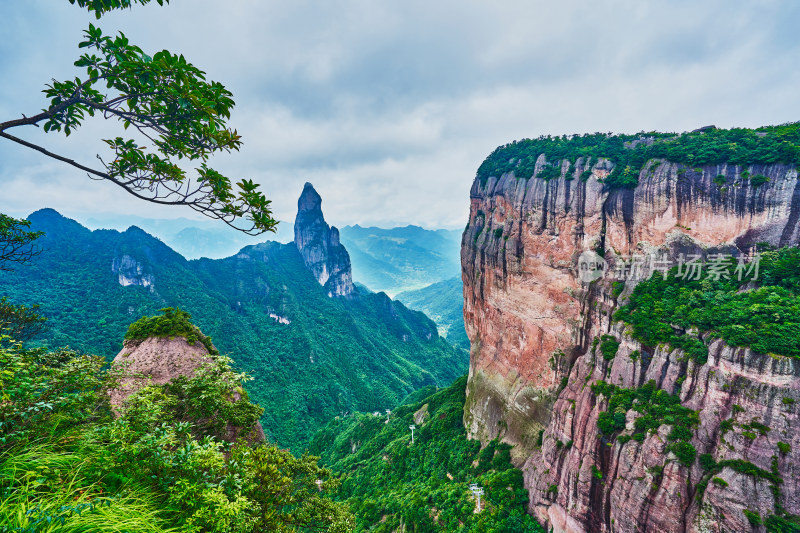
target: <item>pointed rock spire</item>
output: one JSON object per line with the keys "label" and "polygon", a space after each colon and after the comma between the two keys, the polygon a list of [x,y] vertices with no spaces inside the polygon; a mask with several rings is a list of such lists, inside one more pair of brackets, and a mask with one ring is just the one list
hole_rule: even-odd
{"label": "pointed rock spire", "polygon": [[306,265],[321,285],[327,289],[329,296],[346,296],[351,295],[354,289],[353,285],[350,258],[345,248],[340,244],[338,228],[331,227],[325,222],[321,207],[322,200],[311,183],[307,182],[298,201],[298,211],[294,227],[295,243]]}

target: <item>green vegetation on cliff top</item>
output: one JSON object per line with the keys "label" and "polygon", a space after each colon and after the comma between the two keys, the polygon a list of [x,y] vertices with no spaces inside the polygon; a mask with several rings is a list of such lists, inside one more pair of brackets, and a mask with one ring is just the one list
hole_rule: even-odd
{"label": "green vegetation on cliff top", "polygon": [[[517,177],[528,179],[533,176],[536,160],[543,153],[549,164],[537,175],[545,180],[560,176],[561,161],[568,161],[572,172],[578,158],[583,158],[583,164],[590,158],[594,164],[601,158],[607,158],[616,166],[605,182],[610,188],[633,187],[638,183],[639,172],[650,159],[662,159],[693,167],[719,164],[742,165],[783,163],[791,165],[800,165],[800,122],[752,129],[744,128],[722,129],[711,128],[680,134],[651,132],[634,134],[597,133],[567,136],[544,136],[516,141],[497,148],[484,161],[478,169],[477,178],[484,182],[490,177],[513,171]],[[758,182],[750,182],[756,187]]]}
{"label": "green vegetation on cliff top", "polygon": [[[335,496],[347,501],[357,518],[359,531],[387,532],[402,530],[418,532],[434,532],[438,531],[539,533],[545,531],[525,511],[528,500],[521,473],[511,465],[508,445],[492,441],[482,450],[478,441],[468,440],[462,420],[465,399],[466,377],[462,377],[450,386],[395,408],[386,424],[386,417],[359,413],[333,420],[315,436],[310,449],[341,478],[341,486]],[[475,514],[475,501],[469,488],[470,483],[476,483],[485,490],[481,500],[482,513]],[[414,443],[411,442],[410,424],[416,424]]]}
{"label": "green vegetation on cliff top", "polygon": [[190,345],[200,341],[211,354],[218,354],[212,343],[211,338],[205,335],[195,326],[191,322],[191,315],[181,309],[163,308],[160,315],[143,317],[129,326],[128,330],[125,336],[126,341],[144,340],[150,337],[184,337]]}

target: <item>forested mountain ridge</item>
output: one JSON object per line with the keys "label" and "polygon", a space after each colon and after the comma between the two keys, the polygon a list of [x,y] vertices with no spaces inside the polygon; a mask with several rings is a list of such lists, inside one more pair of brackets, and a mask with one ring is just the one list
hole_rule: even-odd
{"label": "forested mountain ridge", "polygon": [[463,315],[463,284],[460,276],[434,283],[420,289],[402,292],[396,295],[395,299],[400,301],[410,308],[423,312],[438,324],[440,334],[456,345],[467,350],[470,350],[470,343],[465,330]]}
{"label": "forested mountain ridge", "polygon": [[300,452],[319,426],[335,416],[358,409],[368,411],[393,407],[408,394],[425,385],[447,385],[466,369],[466,356],[437,335],[436,325],[421,313],[412,311],[384,295],[358,291],[350,298],[332,298],[307,268],[295,245],[269,242],[244,248],[236,256],[220,260],[203,259],[188,261],[161,242],[134,226],[123,233],[111,230],[91,231],[49,209],[30,215],[33,228],[46,232],[39,242],[43,252],[19,270],[0,273],[0,291],[16,304],[41,304],[41,313],[49,319],[48,328],[37,342],[55,347],[66,345],[110,359],[121,349],[121,340],[129,324],[143,315],[153,315],[163,307],[179,307],[191,313],[197,325],[213,338],[220,351],[233,357],[238,367],[255,377],[247,386],[252,399],[266,408],[261,421],[268,438]]}

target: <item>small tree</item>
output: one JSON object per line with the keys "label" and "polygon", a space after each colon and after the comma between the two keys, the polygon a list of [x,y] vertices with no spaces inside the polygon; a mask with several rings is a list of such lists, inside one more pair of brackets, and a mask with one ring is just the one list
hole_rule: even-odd
{"label": "small tree", "polygon": [[30,340],[42,332],[45,326],[46,319],[37,313],[39,305],[34,305],[30,307],[22,305],[15,305],[9,302],[7,297],[0,298],[0,347],[4,344],[6,337],[15,341],[22,342]]}
{"label": "small tree", "polygon": [[[251,180],[242,180],[234,185],[230,179],[207,165],[210,154],[240,149],[241,137],[226,124],[234,104],[231,93],[220,83],[206,80],[205,73],[188,62],[184,57],[165,50],[149,55],[133,44],[121,33],[114,37],[103,35],[101,29],[91,24],[78,48],[88,49],[74,64],[86,71],[84,76],[64,81],[54,81],[43,91],[49,99],[49,106],[38,114],[0,122],[0,136],[84,171],[92,178],[111,181],[138,198],[159,204],[184,205],[250,234],[273,231],[278,222],[272,218],[269,201]],[[45,132],[62,132],[67,136],[96,114],[106,119],[115,119],[126,131],[131,125],[139,138],[118,137],[103,140],[112,154],[105,159],[98,154],[99,165],[93,168],[11,134],[9,130],[25,126],[42,126]],[[68,0],[73,4],[86,8],[99,18],[109,10],[131,7],[133,3],[146,4],[151,0]],[[191,177],[179,163],[190,162],[197,176]],[[169,0],[155,0],[162,5]]]}

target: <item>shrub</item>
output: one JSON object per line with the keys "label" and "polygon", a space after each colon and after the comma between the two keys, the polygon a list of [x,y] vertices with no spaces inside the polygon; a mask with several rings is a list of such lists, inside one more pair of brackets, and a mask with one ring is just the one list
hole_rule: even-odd
{"label": "shrub", "polygon": [[692,431],[688,427],[676,425],[672,429],[668,437],[669,440],[684,440],[689,441],[692,437]]}
{"label": "shrub", "polygon": [[614,336],[608,335],[603,335],[601,339],[600,350],[605,360],[613,360],[619,348],[620,343]]}
{"label": "shrub", "polygon": [[716,485],[724,488],[728,486],[729,484],[723,479],[718,477],[714,477],[711,481]]}
{"label": "shrub", "polygon": [[621,294],[624,290],[625,286],[625,281],[613,281],[612,284],[612,298],[616,300]]}
{"label": "shrub", "polygon": [[746,509],[742,511],[744,515],[747,519],[751,526],[756,527],[762,525],[762,519],[759,513],[755,512]]}
{"label": "shrub", "polygon": [[791,445],[787,443],[780,441],[777,443],[777,447],[780,453],[784,455],[789,453],[791,450]]}
{"label": "shrub", "polygon": [[800,248],[787,247],[761,253],[760,270],[755,289],[750,286],[754,274],[738,268],[738,261],[731,259],[721,267],[729,269],[729,278],[693,280],[678,278],[677,267],[671,270],[666,280],[659,274],[641,282],[634,288],[626,304],[616,311],[614,318],[631,325],[634,337],[648,347],[664,344],[684,350],[688,356],[703,365],[708,357],[708,347],[696,337],[676,332],[675,326],[685,331],[695,328],[702,333],[711,333],[704,338],[721,337],[728,345],[748,347],[759,353],[800,357],[800,325],[796,319],[800,305]]}
{"label": "shrub", "polygon": [[714,460],[712,455],[707,453],[699,455],[699,463],[702,469],[708,471],[714,471],[717,467],[717,462]]}
{"label": "shrub", "polygon": [[[104,531],[118,526],[131,531],[234,531],[241,533],[284,530],[299,525],[338,531],[352,530],[354,522],[346,507],[327,498],[338,482],[310,456],[296,457],[271,445],[223,444],[189,419],[175,420],[173,411],[193,402],[204,400],[229,402],[227,396],[242,383],[222,358],[210,373],[199,373],[179,386],[146,386],[130,397],[116,419],[109,410],[107,389],[116,385],[102,359],[67,352],[55,353],[0,348],[0,388],[6,397],[0,404],[0,420],[4,428],[0,470],[0,531]],[[238,401],[249,405],[227,413],[225,422],[254,422],[261,410],[243,398]],[[193,398],[184,397],[181,391],[191,391]]]}
{"label": "shrub", "polygon": [[767,533],[800,533],[800,517],[796,516],[785,516],[769,515],[764,521]]}
{"label": "shrub", "polygon": [[202,343],[210,353],[214,354],[218,353],[214,348],[210,337],[206,336],[196,327],[191,322],[191,315],[187,312],[180,309],[164,308],[160,310],[163,314],[159,316],[143,317],[129,326],[124,340],[129,341],[143,340],[150,337],[184,337],[189,344]]}
{"label": "shrub", "polygon": [[696,458],[696,450],[692,444],[684,441],[678,441],[668,445],[668,450],[675,454],[680,463],[686,466],[691,466]]}
{"label": "shrub", "polygon": [[697,412],[682,406],[679,397],[656,388],[655,381],[651,380],[641,387],[633,389],[624,388],[599,380],[591,386],[592,392],[597,395],[604,394],[608,399],[608,409],[598,415],[598,429],[605,435],[609,436],[626,428],[626,412],[633,409],[641,415],[634,420],[634,433],[629,437],[640,442],[644,440],[646,432],[655,430],[662,424],[672,424],[673,428],[669,436],[669,440],[689,440],[691,436],[691,428],[700,423]]}

